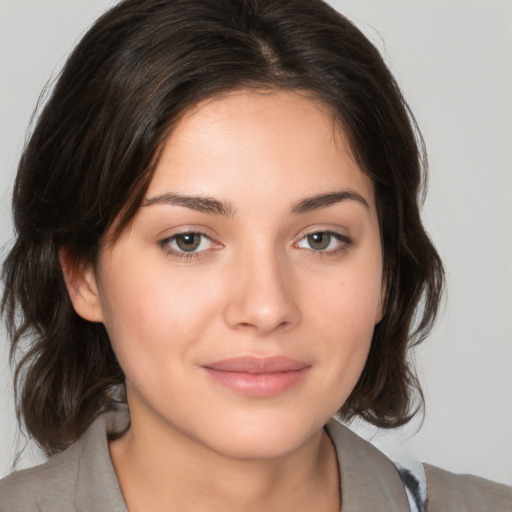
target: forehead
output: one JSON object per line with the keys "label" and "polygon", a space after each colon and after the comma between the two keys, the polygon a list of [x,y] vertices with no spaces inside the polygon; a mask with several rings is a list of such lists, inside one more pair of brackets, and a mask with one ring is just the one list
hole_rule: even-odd
{"label": "forehead", "polygon": [[[286,91],[259,91],[239,90],[205,100],[186,113],[177,124],[165,144],[154,176],[148,190],[147,197],[175,190],[181,193],[208,194],[218,197],[231,196],[244,192],[264,198],[277,189],[283,199],[287,197],[310,195],[334,188],[352,188],[366,196],[369,203],[373,202],[373,184],[356,163],[339,122],[326,106],[305,93]],[[240,190],[241,180],[246,185]]]}

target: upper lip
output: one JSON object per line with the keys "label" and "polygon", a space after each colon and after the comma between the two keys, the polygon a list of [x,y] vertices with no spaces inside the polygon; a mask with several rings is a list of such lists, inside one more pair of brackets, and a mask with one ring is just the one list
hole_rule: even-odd
{"label": "upper lip", "polygon": [[238,356],[202,365],[206,368],[218,371],[234,372],[259,374],[294,371],[300,370],[311,365],[288,357],[280,356],[269,356],[265,357],[249,356]]}

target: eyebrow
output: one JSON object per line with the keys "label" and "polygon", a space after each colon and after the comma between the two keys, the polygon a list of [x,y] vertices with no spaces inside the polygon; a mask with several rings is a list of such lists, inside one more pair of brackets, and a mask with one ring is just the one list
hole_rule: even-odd
{"label": "eyebrow", "polygon": [[181,206],[204,213],[228,216],[234,216],[234,208],[229,203],[207,196],[192,196],[175,193],[166,193],[144,200],[143,207],[151,206],[155,204],[174,205]]}
{"label": "eyebrow", "polygon": [[[144,201],[143,207],[151,206],[157,204],[182,206],[194,210],[204,213],[228,216],[234,216],[235,210],[230,203],[207,196],[193,196],[176,193],[164,193]],[[290,213],[295,215],[305,213],[314,210],[324,208],[343,201],[351,200],[359,203],[369,209],[369,205],[362,195],[354,191],[344,190],[315,195],[301,200],[292,207]]]}
{"label": "eyebrow", "polygon": [[348,190],[341,190],[343,191],[338,191],[320,194],[301,200],[294,205],[291,210],[291,214],[300,214],[314,210],[324,208],[340,202],[349,200],[358,202],[368,209],[371,209],[365,198],[357,192]]}

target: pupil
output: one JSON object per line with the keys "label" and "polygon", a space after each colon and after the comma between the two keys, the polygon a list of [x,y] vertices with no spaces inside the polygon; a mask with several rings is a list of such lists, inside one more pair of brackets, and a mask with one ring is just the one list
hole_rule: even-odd
{"label": "pupil", "polygon": [[330,235],[326,233],[315,233],[308,235],[308,242],[311,248],[318,250],[322,250],[328,247],[330,240]]}
{"label": "pupil", "polygon": [[187,234],[179,235],[176,239],[176,243],[179,248],[184,251],[189,252],[193,251],[199,247],[200,241],[200,237],[198,234],[191,233]]}

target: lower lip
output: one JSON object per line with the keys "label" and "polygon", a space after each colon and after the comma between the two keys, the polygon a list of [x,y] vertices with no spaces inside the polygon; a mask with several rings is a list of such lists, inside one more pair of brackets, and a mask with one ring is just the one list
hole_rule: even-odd
{"label": "lower lip", "polygon": [[270,397],[279,395],[286,392],[299,385],[306,377],[311,367],[305,367],[301,369],[291,371],[267,373],[250,373],[214,370],[214,369],[203,367],[211,378],[223,386],[241,395],[252,397]]}

